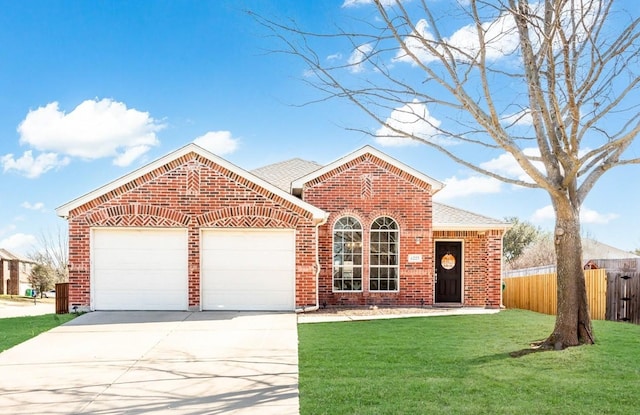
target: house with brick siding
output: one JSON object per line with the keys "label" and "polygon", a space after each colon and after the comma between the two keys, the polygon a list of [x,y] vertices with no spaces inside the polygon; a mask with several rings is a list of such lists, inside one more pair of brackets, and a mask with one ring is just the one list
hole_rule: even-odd
{"label": "house with brick siding", "polygon": [[307,311],[326,306],[457,306],[499,308],[501,303],[502,237],[508,223],[431,201],[444,184],[368,145],[326,165],[294,158],[248,172],[192,143],[159,159],[58,208],[56,213],[69,221],[69,257],[70,305],[81,310],[288,310]]}
{"label": "house with brick siding", "polygon": [[34,263],[33,261],[11,252],[5,249],[0,248],[0,295],[26,295],[27,289],[31,288],[31,284],[29,283],[29,279]]}

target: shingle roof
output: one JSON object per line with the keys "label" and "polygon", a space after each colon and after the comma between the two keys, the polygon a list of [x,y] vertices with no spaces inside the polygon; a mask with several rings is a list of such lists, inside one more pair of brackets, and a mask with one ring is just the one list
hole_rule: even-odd
{"label": "shingle roof", "polygon": [[12,253],[5,249],[1,248],[0,249],[0,259],[5,260],[18,260],[22,262],[27,262],[29,263],[34,262],[33,261]]}
{"label": "shingle roof", "polygon": [[433,227],[437,230],[470,229],[482,229],[497,228],[508,229],[511,225],[507,222],[467,211],[450,206],[434,202],[433,205]]}
{"label": "shingle roof", "polygon": [[364,155],[371,155],[385,163],[415,178],[431,187],[432,194],[443,188],[444,184],[405,164],[395,159],[375,148],[366,144],[365,146],[342,157],[322,167],[303,176],[296,178],[291,184],[292,193],[298,195],[305,184],[314,180],[323,175]]}
{"label": "shingle roof", "polygon": [[290,186],[293,181],[323,167],[323,166],[315,162],[297,158],[292,159],[276,163],[252,170],[251,173],[283,190],[290,192],[291,190]]}
{"label": "shingle roof", "polygon": [[[450,206],[433,202],[433,225],[436,230],[458,230],[462,229],[466,230],[483,229],[505,229],[511,226],[506,222],[460,209]],[[316,162],[304,160],[299,158],[296,158],[265,166],[251,171],[251,173],[287,192],[291,192],[291,183],[296,180],[324,167]]]}
{"label": "shingle roof", "polygon": [[265,180],[231,163],[194,143],[190,143],[142,167],[103,186],[73,200],[57,208],[56,212],[60,217],[68,218],[71,211],[105,194],[172,162],[192,153],[200,156],[211,161],[216,164],[249,181],[253,182],[275,194],[311,213],[314,220],[320,221],[326,219],[327,213],[316,207],[292,195],[288,190],[283,192],[282,189],[267,180]]}
{"label": "shingle roof", "polygon": [[588,259],[632,259],[630,258],[640,259],[640,256],[630,252],[622,250],[589,238],[582,238],[583,258]]}

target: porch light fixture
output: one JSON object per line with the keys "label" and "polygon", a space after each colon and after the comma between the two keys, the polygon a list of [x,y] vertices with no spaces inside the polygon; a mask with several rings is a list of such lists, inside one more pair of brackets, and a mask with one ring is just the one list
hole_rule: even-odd
{"label": "porch light fixture", "polygon": [[416,244],[419,245],[420,245],[422,240],[422,236],[416,236],[415,239]]}

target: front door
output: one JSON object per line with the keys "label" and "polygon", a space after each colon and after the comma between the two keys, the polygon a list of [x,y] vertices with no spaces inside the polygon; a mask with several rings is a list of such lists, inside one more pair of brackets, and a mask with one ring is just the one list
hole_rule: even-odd
{"label": "front door", "polygon": [[440,241],[436,241],[435,250],[436,269],[435,300],[436,303],[461,303],[462,283],[462,246],[461,242]]}

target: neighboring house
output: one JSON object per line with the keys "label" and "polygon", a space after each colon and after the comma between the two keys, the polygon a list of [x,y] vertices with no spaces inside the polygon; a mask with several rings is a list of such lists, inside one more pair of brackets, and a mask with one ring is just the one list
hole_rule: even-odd
{"label": "neighboring house", "polygon": [[32,287],[29,283],[29,277],[34,263],[30,260],[19,256],[10,252],[5,249],[0,248],[0,294],[13,295],[25,295],[27,289]]}
{"label": "neighboring house", "polygon": [[[582,261],[584,269],[597,269],[601,268],[614,269],[638,269],[640,264],[640,256],[603,243],[590,238],[582,238]],[[556,273],[555,255],[553,252],[552,238],[541,240],[527,247],[523,255],[528,255],[530,250],[532,252],[540,251],[550,253],[547,255],[542,255],[538,265],[532,267],[520,268],[504,271],[504,277],[513,277],[552,273]]]}
{"label": "neighboring house", "polygon": [[248,172],[192,143],[58,208],[56,214],[69,220],[70,304],[80,309],[109,310],[308,310],[323,306],[362,305],[419,306],[449,305],[498,308],[501,303],[502,237],[508,223],[432,202],[432,195],[442,188],[443,184],[371,147],[366,146],[326,166],[295,159]]}

